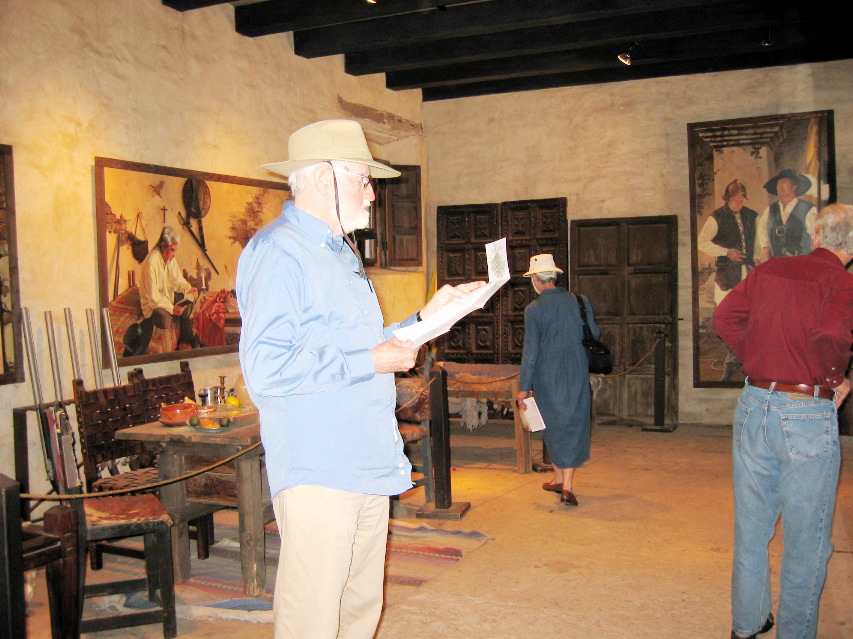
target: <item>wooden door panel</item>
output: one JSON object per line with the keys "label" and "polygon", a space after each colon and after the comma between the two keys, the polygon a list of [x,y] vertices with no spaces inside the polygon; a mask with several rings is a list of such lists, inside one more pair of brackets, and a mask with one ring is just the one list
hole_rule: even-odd
{"label": "wooden door panel", "polygon": [[617,386],[612,384],[603,384],[593,397],[593,412],[595,424],[619,424],[623,411],[620,404],[621,399],[617,391]]}
{"label": "wooden door panel", "polygon": [[652,421],[654,414],[654,384],[653,376],[646,374],[639,374],[625,377],[624,392],[625,397],[623,410],[625,415],[622,423],[637,424],[647,424]]}
{"label": "wooden door panel", "polygon": [[666,318],[670,316],[672,299],[667,295],[661,295],[660,292],[670,290],[670,283],[671,273],[646,273],[638,274],[627,274],[626,281],[626,301],[625,316],[633,321],[643,317],[650,318]]}
{"label": "wooden door panel", "polygon": [[620,228],[617,224],[603,220],[601,224],[592,224],[581,227],[573,227],[576,231],[576,235],[573,239],[572,245],[573,263],[582,268],[596,267],[601,268],[612,268],[618,266],[619,257],[615,252],[619,245]]}
{"label": "wooden door panel", "polygon": [[673,248],[660,238],[666,238],[669,230],[668,224],[662,223],[638,223],[627,223],[627,265],[632,267],[639,266],[656,266],[663,267],[668,270],[675,258],[672,252]]}
{"label": "wooden door panel", "polygon": [[622,285],[617,274],[597,274],[579,274],[572,289],[587,297],[593,305],[596,322],[621,316],[623,307],[622,294]]}

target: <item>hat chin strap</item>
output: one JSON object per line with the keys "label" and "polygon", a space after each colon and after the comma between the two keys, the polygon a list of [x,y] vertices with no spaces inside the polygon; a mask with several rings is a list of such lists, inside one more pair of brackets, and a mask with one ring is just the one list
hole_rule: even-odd
{"label": "hat chin strap", "polygon": [[332,172],[334,188],[336,214],[344,239],[350,247],[357,259],[359,268],[356,273],[362,278],[367,280],[372,292],[372,284],[365,271],[361,254],[354,240],[344,229],[340,213],[339,197],[338,188],[334,167],[330,161],[325,161],[330,167]]}

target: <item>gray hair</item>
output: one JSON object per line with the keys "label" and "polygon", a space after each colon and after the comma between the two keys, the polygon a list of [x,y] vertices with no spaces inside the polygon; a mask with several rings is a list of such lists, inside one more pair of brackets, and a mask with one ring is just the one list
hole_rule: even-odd
{"label": "gray hair", "polygon": [[291,173],[288,177],[288,183],[291,193],[295,197],[305,190],[313,179],[318,170],[324,163],[318,163],[297,170]]}
{"label": "gray hair", "polygon": [[553,271],[542,271],[537,273],[532,274],[532,277],[536,277],[540,282],[545,283],[552,283],[556,281],[559,272]]}
{"label": "gray hair", "polygon": [[835,203],[825,207],[817,214],[814,229],[818,239],[818,246],[831,251],[838,251],[853,255],[853,206],[841,203]]}
{"label": "gray hair", "polygon": [[179,238],[176,231],[171,226],[164,226],[157,243],[158,248],[162,249],[167,248],[173,244],[179,243]]}

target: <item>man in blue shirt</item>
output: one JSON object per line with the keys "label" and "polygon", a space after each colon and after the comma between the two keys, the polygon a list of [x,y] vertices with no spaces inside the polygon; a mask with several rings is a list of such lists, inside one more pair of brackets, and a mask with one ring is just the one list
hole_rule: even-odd
{"label": "man in blue shirt", "polygon": [[397,177],[399,172],[372,159],[361,126],[355,121],[331,120],[310,124],[289,136],[287,161],[263,166],[287,177],[294,200],[286,203],[282,215],[257,233],[244,249],[238,264],[237,295],[242,321],[240,361],[249,394],[259,410],[268,477],[276,519],[282,539],[274,603],[276,639],[372,638],[381,613],[389,498],[412,487],[410,464],[405,456],[394,413],[396,396],[393,372],[413,368],[418,350],[392,336],[392,330],[421,320],[484,283],[442,287],[418,314],[385,328],[377,299],[354,244],[346,234],[368,224],[371,203],[375,198],[370,178]]}

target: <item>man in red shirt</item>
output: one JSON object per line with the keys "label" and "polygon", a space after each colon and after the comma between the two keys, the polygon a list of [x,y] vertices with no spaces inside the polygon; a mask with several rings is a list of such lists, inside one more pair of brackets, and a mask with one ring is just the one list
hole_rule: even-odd
{"label": "man in red shirt", "polygon": [[819,602],[832,549],[830,536],[840,464],[837,410],[851,389],[845,374],[849,363],[853,325],[853,275],[844,269],[853,257],[853,205],[833,204],[820,211],[814,226],[813,251],[806,255],[770,259],[757,267],[722,300],[714,314],[714,329],[740,360],[747,379],[735,412],[733,434],[733,477],[735,501],[735,537],[732,586],[732,637],[754,637],[774,626],[770,589],[768,549],[779,515],[783,515],[784,554],[782,564],[780,594],[777,609],[777,639],[816,637]]}

